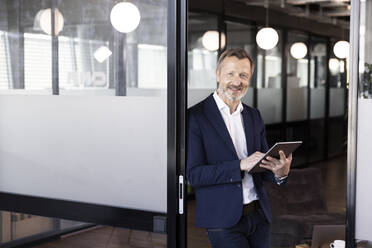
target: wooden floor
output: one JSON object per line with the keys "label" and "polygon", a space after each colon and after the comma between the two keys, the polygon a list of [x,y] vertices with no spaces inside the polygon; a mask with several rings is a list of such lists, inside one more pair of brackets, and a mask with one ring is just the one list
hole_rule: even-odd
{"label": "wooden floor", "polygon": [[[104,227],[101,226],[72,235],[66,236],[58,240],[51,241],[32,247],[36,248],[166,248],[167,237],[166,235],[140,231],[131,230],[122,228]],[[346,212],[346,156],[340,157],[311,165],[321,169],[325,185],[325,192],[327,199],[327,204],[330,212]],[[206,234],[204,229],[195,226],[195,201],[188,201],[188,237],[187,235],[188,248],[206,248],[210,247]]]}

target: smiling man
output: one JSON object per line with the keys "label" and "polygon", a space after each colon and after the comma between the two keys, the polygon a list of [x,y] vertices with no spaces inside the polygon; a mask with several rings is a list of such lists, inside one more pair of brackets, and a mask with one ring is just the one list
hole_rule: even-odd
{"label": "smiling man", "polygon": [[271,211],[265,190],[263,186],[263,181],[269,181],[279,184],[285,183],[293,156],[285,157],[284,153],[280,152],[280,159],[270,158],[262,162],[261,167],[268,170],[264,172],[253,173],[250,171],[268,149],[264,124],[258,110],[242,104],[241,100],[247,92],[254,67],[252,60],[244,49],[231,49],[224,52],[219,58],[216,73],[218,88],[214,93],[188,111],[188,141],[187,174],[188,181],[195,188],[196,204],[196,225],[206,229],[213,248],[269,248],[269,230],[272,217]]}

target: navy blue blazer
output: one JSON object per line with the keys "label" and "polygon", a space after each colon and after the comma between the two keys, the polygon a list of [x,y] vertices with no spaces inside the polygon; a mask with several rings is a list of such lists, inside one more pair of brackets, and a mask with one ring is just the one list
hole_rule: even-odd
{"label": "navy blue blazer", "polygon": [[[233,226],[238,222],[242,215],[243,200],[242,185],[242,174],[240,168],[240,161],[235,150],[232,140],[212,94],[203,101],[188,110],[188,129],[187,176],[187,180],[193,187],[195,191],[196,203],[196,225],[205,228],[225,228]],[[257,151],[265,152],[269,149],[266,141],[265,126],[258,110],[243,104],[242,119],[243,119],[246,138],[248,155]],[[268,181],[275,182],[274,176],[271,171],[252,174],[254,185],[262,208],[268,221],[271,222],[272,218],[271,209],[268,200],[266,192],[263,185],[263,180]]]}

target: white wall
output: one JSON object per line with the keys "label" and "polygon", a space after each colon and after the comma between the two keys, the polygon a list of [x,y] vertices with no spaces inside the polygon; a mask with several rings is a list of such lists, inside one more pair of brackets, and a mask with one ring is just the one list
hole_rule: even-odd
{"label": "white wall", "polygon": [[0,95],[0,191],[28,195],[121,207],[162,212],[167,212],[167,97],[63,96],[28,96],[14,95],[10,96]]}

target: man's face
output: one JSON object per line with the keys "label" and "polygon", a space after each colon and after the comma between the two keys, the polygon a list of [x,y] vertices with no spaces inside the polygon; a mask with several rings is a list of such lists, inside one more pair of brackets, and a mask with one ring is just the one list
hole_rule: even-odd
{"label": "man's face", "polygon": [[223,61],[219,68],[217,69],[216,74],[217,81],[219,82],[219,86],[217,91],[227,98],[232,101],[237,101],[241,99],[246,93],[248,89],[250,81],[251,76],[251,64],[247,58],[241,59],[236,58],[238,57],[233,56],[231,57],[226,57]]}

